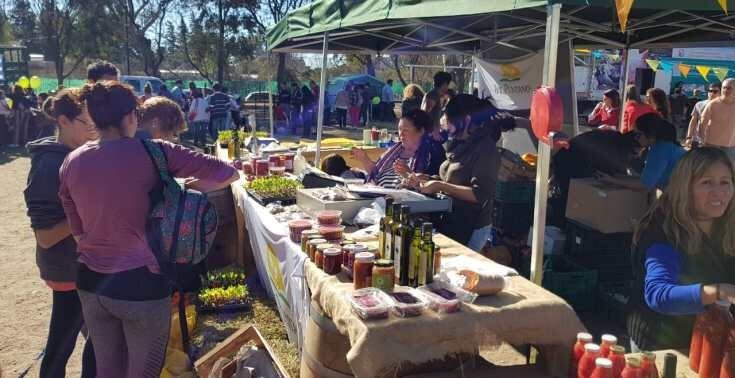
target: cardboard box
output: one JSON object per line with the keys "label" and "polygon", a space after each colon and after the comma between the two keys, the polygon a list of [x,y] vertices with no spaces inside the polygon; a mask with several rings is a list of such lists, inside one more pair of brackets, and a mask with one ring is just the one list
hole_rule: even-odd
{"label": "cardboard box", "polygon": [[592,178],[573,179],[570,183],[566,211],[566,217],[581,223],[603,233],[609,233],[632,232],[649,207],[648,194],[600,182]]}

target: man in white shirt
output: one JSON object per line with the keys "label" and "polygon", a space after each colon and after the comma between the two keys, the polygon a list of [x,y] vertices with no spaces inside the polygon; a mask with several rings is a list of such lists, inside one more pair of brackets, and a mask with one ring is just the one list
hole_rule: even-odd
{"label": "man in white shirt", "polygon": [[697,144],[701,143],[703,139],[700,127],[699,127],[703,112],[706,106],[709,101],[719,97],[721,89],[721,83],[712,83],[708,89],[708,96],[707,100],[703,100],[696,103],[692,111],[692,112],[686,139],[686,143],[691,146],[692,143]]}
{"label": "man in white shirt", "polygon": [[381,112],[381,120],[390,122],[394,120],[394,115],[393,111],[394,103],[394,95],[392,86],[393,82],[393,79],[388,79],[381,92],[381,102],[380,106]]}

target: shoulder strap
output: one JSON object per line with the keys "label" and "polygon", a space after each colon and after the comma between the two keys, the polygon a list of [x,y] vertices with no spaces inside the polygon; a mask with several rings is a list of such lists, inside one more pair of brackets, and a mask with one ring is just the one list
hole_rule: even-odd
{"label": "shoulder strap", "polygon": [[158,172],[161,179],[165,182],[169,182],[173,180],[168,170],[166,157],[165,152],[161,143],[155,142],[149,140],[141,139],[142,142],[147,152]]}

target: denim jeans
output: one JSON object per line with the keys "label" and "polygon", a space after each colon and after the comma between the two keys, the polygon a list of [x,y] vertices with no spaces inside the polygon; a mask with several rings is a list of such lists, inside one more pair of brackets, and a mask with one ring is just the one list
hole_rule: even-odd
{"label": "denim jeans", "polygon": [[207,143],[207,137],[209,122],[207,121],[198,121],[192,123],[192,133],[195,143],[203,145]]}
{"label": "denim jeans", "polygon": [[227,130],[228,126],[227,121],[227,117],[223,117],[221,118],[213,119],[209,122],[211,122],[211,136],[213,140],[217,140],[219,131],[223,131]]}

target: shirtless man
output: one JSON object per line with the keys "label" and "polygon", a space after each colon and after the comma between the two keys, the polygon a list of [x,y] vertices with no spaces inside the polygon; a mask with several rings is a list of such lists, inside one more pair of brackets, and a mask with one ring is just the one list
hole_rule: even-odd
{"label": "shirtless man", "polygon": [[691,118],[686,140],[687,145],[700,144],[702,141],[702,127],[700,127],[700,122],[702,119],[702,114],[708,102],[719,97],[721,89],[721,83],[714,83],[709,85],[707,96],[707,99],[699,101],[695,104],[691,113]]}
{"label": "shirtless man", "polygon": [[706,106],[702,115],[702,121],[700,125],[703,129],[703,137],[705,145],[713,146],[722,148],[735,163],[735,79],[729,78],[722,83],[721,96],[710,101]]}

